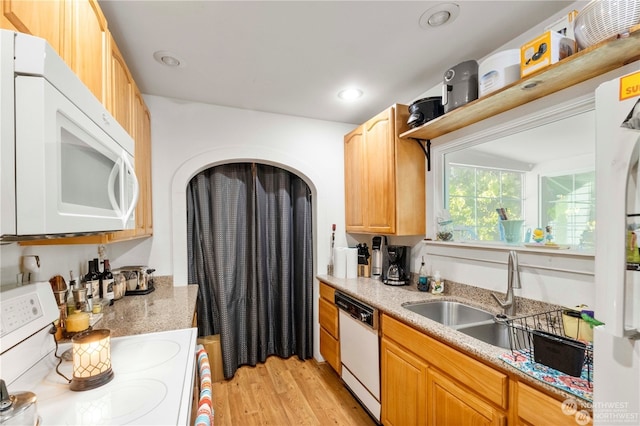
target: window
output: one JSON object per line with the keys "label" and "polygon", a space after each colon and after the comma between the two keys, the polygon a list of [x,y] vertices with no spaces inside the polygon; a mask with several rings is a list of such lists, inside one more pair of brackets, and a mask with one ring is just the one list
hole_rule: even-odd
{"label": "window", "polygon": [[541,223],[551,225],[555,242],[588,248],[593,246],[593,232],[595,228],[595,171],[553,176],[541,176],[540,181],[540,209]]}
{"label": "window", "polygon": [[446,202],[453,226],[454,239],[474,239],[482,241],[500,241],[499,220],[496,210],[501,207],[506,209],[510,219],[523,219],[523,202],[524,172],[452,163],[449,163],[447,173]]}

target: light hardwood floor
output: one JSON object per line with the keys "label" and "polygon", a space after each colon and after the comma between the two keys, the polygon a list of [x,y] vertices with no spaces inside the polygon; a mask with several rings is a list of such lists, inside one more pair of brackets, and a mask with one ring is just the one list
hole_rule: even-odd
{"label": "light hardwood floor", "polygon": [[255,367],[245,366],[240,368],[232,379],[213,384],[214,420],[215,426],[276,425],[375,425],[375,423],[342,384],[339,377],[328,364],[320,364],[313,360],[301,361],[296,356],[286,359],[271,355],[266,362]]}

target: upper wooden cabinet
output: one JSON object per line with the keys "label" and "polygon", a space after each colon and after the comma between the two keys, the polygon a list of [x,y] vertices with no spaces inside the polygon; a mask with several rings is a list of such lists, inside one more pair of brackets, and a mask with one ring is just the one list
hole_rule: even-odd
{"label": "upper wooden cabinet", "polygon": [[151,120],[150,113],[145,103],[139,90],[134,85],[133,109],[134,137],[136,141],[135,162],[136,174],[139,180],[140,190],[138,205],[136,209],[136,236],[148,236],[153,234],[152,194],[151,157]]}
{"label": "upper wooden cabinet", "polygon": [[364,143],[363,124],[348,134],[344,137],[345,185],[345,215],[347,232],[366,232],[365,217],[365,206],[363,200],[365,200],[365,160],[364,156],[365,152]]}
{"label": "upper wooden cabinet", "polygon": [[107,108],[118,122],[132,137],[136,137],[134,126],[134,81],[116,43],[110,33],[106,33],[108,55],[107,66],[107,100],[106,104]]}
{"label": "upper wooden cabinet", "polygon": [[65,13],[67,10],[65,1],[18,0],[2,0],[2,15],[0,18],[0,27],[4,29],[8,29],[44,38],[60,55],[63,59],[67,60],[64,44],[64,33]]}
{"label": "upper wooden cabinet", "polygon": [[345,174],[345,216],[347,232],[399,235],[421,235],[425,233],[426,212],[425,199],[425,156],[419,144],[412,140],[399,138],[398,133],[406,128],[408,109],[406,105],[396,104],[377,115],[345,136],[344,140]]}
{"label": "upper wooden cabinet", "polygon": [[104,105],[108,105],[107,90],[107,35],[107,22],[96,0],[71,0],[71,24],[66,26],[66,30],[69,31],[71,48],[70,57],[71,68],[91,91]]}

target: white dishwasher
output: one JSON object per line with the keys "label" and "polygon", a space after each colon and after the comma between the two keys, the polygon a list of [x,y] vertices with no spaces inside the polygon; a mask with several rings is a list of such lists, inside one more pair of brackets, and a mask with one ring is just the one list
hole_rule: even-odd
{"label": "white dishwasher", "polygon": [[340,292],[335,292],[335,302],[339,309],[339,320],[340,352],[342,368],[341,378],[354,395],[371,415],[379,422],[380,418],[380,377],[378,319],[378,310]]}

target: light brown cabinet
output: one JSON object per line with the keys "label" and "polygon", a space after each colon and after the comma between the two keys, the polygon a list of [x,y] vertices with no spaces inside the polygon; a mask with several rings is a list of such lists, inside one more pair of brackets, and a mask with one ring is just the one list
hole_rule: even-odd
{"label": "light brown cabinet", "polygon": [[474,424],[501,425],[506,423],[508,403],[508,376],[467,355],[460,352],[384,314],[382,314],[382,355],[381,359],[382,379],[382,414],[385,424],[393,425],[426,424],[430,425],[455,424]]}
{"label": "light brown cabinet", "polygon": [[109,32],[106,36],[108,49],[107,70],[107,108],[122,127],[134,138],[136,137],[134,126],[134,81],[115,41]]}
{"label": "light brown cabinet", "polygon": [[398,138],[398,133],[406,128],[408,110],[406,105],[396,104],[383,111],[344,137],[345,185],[345,219],[347,232],[395,235],[421,235],[425,233],[426,218],[425,193],[425,156],[419,145],[414,140]]}
{"label": "light brown cabinet", "polygon": [[63,32],[65,20],[66,2],[62,1],[20,0],[2,0],[2,15],[0,18],[0,27],[4,29],[8,29],[44,38],[60,55],[63,59],[67,60],[67,56],[65,50]]}
{"label": "light brown cabinet", "polygon": [[[382,423],[387,426],[410,425],[503,425],[509,424],[528,425],[576,425],[575,413],[565,414],[562,409],[562,401],[555,397],[520,381],[519,377],[502,372],[383,313],[381,317],[382,338],[381,343],[381,387]],[[588,413],[581,411],[579,420],[583,425],[590,421]]]}
{"label": "light brown cabinet", "polygon": [[427,364],[421,359],[413,355],[387,338],[382,338],[381,343],[381,363],[382,367],[381,382],[381,392],[382,408],[381,413],[382,423],[387,426],[418,425],[426,425],[427,415]]}
{"label": "light brown cabinet", "polygon": [[[523,383],[518,382],[516,388],[516,399],[517,423],[521,425],[541,425],[574,426],[579,423],[576,420],[575,413],[569,412],[566,415],[562,410],[562,402],[559,401]],[[591,419],[580,417],[580,424],[589,424]],[[587,414],[583,412],[580,414]]]}
{"label": "light brown cabinet", "polygon": [[365,150],[364,143],[363,124],[348,134],[344,137],[345,187],[345,210],[346,230],[349,232],[366,232],[365,215],[366,208],[364,204],[366,183],[365,178],[365,157],[364,159]]}
{"label": "light brown cabinet", "polygon": [[338,319],[338,309],[334,302],[334,298],[335,290],[330,286],[320,281],[320,293],[318,313],[320,328],[320,353],[334,370],[340,374],[341,370],[340,353]]}
{"label": "light brown cabinet", "polygon": [[507,415],[481,399],[475,393],[468,390],[445,375],[431,368],[428,377],[428,392],[429,418],[428,425],[488,425],[498,426],[506,424]]}
{"label": "light brown cabinet", "polygon": [[150,113],[144,101],[140,92],[136,87],[134,93],[133,121],[135,126],[134,131],[134,138],[136,142],[135,162],[136,174],[139,180],[140,189],[140,193],[138,205],[136,209],[136,237],[153,235],[152,192],[152,177],[151,173],[152,169],[151,146],[151,120]]}
{"label": "light brown cabinet", "polygon": [[71,10],[71,25],[65,25],[65,31],[69,36],[71,49],[70,56],[70,66],[75,73],[99,100],[106,106],[108,101],[107,92],[107,46],[108,42],[107,35],[107,22],[96,0],[70,0]]}

